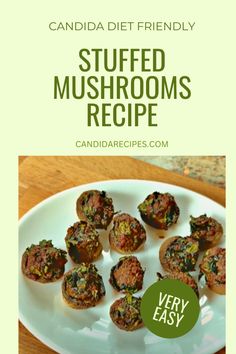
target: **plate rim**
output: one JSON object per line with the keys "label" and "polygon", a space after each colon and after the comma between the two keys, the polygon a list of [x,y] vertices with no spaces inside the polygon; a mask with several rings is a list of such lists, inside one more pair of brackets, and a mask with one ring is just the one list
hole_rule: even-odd
{"label": "plate rim", "polygon": [[195,194],[210,200],[217,204],[223,208],[225,209],[227,208],[223,205],[205,195],[188,188],[183,187],[178,185],[153,180],[137,179],[112,179],[110,180],[103,180],[79,185],[67,188],[61,191],[55,193],[42,200],[27,211],[19,218],[18,222],[20,227],[25,218],[26,218],[32,214],[37,208],[51,200],[61,195],[62,194],[72,192],[72,191],[81,187],[87,187],[95,185],[99,183],[100,184],[113,183],[119,182],[119,183],[123,182],[130,183],[135,182],[156,183],[164,185],[177,187],[177,188],[189,191]]}

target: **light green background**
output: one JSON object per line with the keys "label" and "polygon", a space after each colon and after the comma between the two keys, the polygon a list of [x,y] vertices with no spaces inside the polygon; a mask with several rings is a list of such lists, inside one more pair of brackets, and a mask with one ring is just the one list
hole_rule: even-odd
{"label": "light green background", "polygon": [[[235,141],[234,115],[235,93],[233,81],[235,58],[233,50],[235,35],[233,1],[178,1],[174,0],[158,1],[130,2],[122,0],[115,2],[107,1],[63,1],[59,0],[43,1],[12,1],[4,2],[1,21],[4,46],[1,51],[4,60],[1,66],[2,72],[2,105],[4,110],[1,116],[2,129],[1,146],[2,160],[1,171],[1,195],[3,209],[1,230],[2,238],[2,253],[1,257],[2,283],[8,286],[1,291],[2,319],[1,324],[4,328],[0,346],[8,353],[17,353],[17,249],[15,239],[17,232],[17,155],[88,154],[86,150],[79,150],[74,147],[74,142],[81,137],[85,139],[128,138],[132,136],[136,139],[145,137],[151,140],[161,139],[170,141],[168,149],[160,151],[142,149],[122,151],[118,150],[89,151],[89,154],[125,154],[208,155],[227,155],[227,232],[228,264],[229,270],[234,265],[235,233],[234,219],[236,210],[235,203],[235,155],[234,151]],[[164,49],[167,55],[166,74],[175,75],[189,74],[192,80],[192,99],[184,101],[164,101],[160,103],[160,119],[158,128],[87,128],[83,116],[85,112],[85,104],[80,105],[75,101],[54,102],[52,98],[52,77],[57,74],[76,74],[76,54],[80,47],[115,47],[159,47]],[[194,32],[153,32],[149,33],[125,32],[49,32],[48,23],[53,20],[78,21],[138,21],[196,21]],[[235,273],[228,271],[228,288],[227,353],[234,353],[234,332],[233,315],[235,311]],[[7,252],[11,244],[11,253]]]}
{"label": "light green background", "polygon": [[[17,16],[14,22],[8,20],[8,26],[13,26],[13,36],[8,43],[11,51],[10,72],[14,74],[14,80],[11,89],[11,99],[13,111],[10,118],[14,123],[17,134],[12,141],[11,136],[8,143],[16,145],[19,154],[31,153],[58,154],[88,154],[86,149],[77,149],[74,142],[78,139],[122,139],[128,139],[132,136],[136,139],[169,140],[169,149],[151,150],[151,154],[163,153],[167,155],[174,154],[223,154],[227,153],[226,138],[222,133],[226,128],[228,115],[226,103],[232,98],[228,85],[228,69],[231,59],[228,52],[229,30],[224,14],[225,2],[221,6],[215,2],[171,1],[162,2],[154,1],[146,1],[135,5],[126,1],[106,2],[51,1],[46,4],[41,2],[21,1],[16,7]],[[86,127],[86,100],[79,102],[75,100],[53,100],[53,75],[79,75],[77,55],[78,50],[83,47],[114,47],[163,48],[166,53],[166,69],[162,73],[167,76],[188,74],[191,78],[192,97],[187,100],[159,100],[159,127],[145,127],[120,128],[116,127],[94,128]],[[91,32],[49,31],[48,24],[53,20],[58,21],[145,21],[189,21],[196,22],[193,32]],[[122,154],[148,154],[147,149],[122,150]],[[105,154],[120,154],[119,149],[104,150]],[[89,154],[100,154],[100,150],[93,149]]]}

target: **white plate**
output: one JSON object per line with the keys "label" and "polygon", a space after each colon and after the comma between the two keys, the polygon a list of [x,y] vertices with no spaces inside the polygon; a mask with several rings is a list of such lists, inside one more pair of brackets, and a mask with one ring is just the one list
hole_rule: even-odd
{"label": "white plate", "polygon": [[[63,301],[61,295],[61,281],[51,284],[40,284],[25,278],[19,269],[19,305],[20,320],[34,335],[47,345],[62,354],[92,354],[96,353],[131,354],[171,353],[176,354],[210,354],[214,353],[225,345],[225,297],[215,294],[201,285],[200,290],[200,297],[201,311],[198,322],[193,329],[184,336],[174,339],[164,339],[154,335],[145,328],[132,332],[121,331],[111,321],[109,315],[109,308],[113,301],[121,296],[113,290],[108,282],[111,267],[116,263],[121,255],[109,250],[107,231],[101,231],[101,238],[104,248],[102,255],[95,263],[103,278],[106,290],[106,295],[103,301],[93,308],[85,310],[75,310],[68,307]],[[159,271],[163,273],[157,256],[162,240],[157,235],[164,234],[168,236],[178,235],[185,236],[190,234],[189,215],[198,216],[205,213],[217,219],[225,227],[225,209],[215,202],[197,193],[172,185],[157,182],[138,180],[114,180],[84,185],[66,190],[47,199],[39,204],[31,210],[20,220],[19,237],[19,268],[22,254],[27,247],[44,239],[51,239],[56,247],[65,249],[64,239],[67,228],[77,220],[75,209],[76,200],[81,193],[89,189],[105,190],[113,199],[115,210],[129,213],[141,220],[136,206],[144,200],[147,195],[155,191],[166,192],[173,194],[180,208],[180,215],[177,225],[173,226],[166,232],[156,230],[144,224],[147,232],[147,241],[143,249],[135,253],[146,270],[144,278],[144,290],[156,280],[156,272]],[[70,260],[66,265],[66,271],[72,267]],[[142,295],[144,291],[139,291],[136,296]],[[224,239],[220,245],[224,246]]]}

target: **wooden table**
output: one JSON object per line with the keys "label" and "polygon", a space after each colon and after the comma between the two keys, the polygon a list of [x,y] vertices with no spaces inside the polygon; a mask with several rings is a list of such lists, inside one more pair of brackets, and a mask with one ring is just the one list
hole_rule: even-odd
{"label": "wooden table", "polygon": [[[197,180],[191,179],[128,157],[76,157],[57,156],[51,157],[28,157],[24,156],[19,158],[19,217],[23,216],[28,210],[44,199],[56,193],[71,187],[87,183],[101,180],[122,179],[143,179],[164,182],[184,187],[205,195],[219,203],[225,206],[225,191],[220,188],[206,184]],[[37,339],[19,322],[19,354],[51,354],[56,352],[46,346]],[[225,354],[225,348],[224,348],[216,354]]]}

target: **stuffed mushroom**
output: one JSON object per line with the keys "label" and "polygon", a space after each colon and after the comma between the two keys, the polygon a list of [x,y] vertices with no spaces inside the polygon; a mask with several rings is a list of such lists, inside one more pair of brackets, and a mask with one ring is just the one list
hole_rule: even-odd
{"label": "stuffed mushroom", "polygon": [[109,234],[109,239],[111,247],[117,251],[121,253],[130,253],[136,251],[143,245],[146,240],[146,232],[144,228],[140,222],[135,218],[125,213],[123,213],[116,216],[113,221],[113,227]]}
{"label": "stuffed mushroom", "polygon": [[109,281],[115,290],[125,293],[134,293],[142,289],[143,282],[144,272],[138,259],[134,256],[125,256],[121,257],[116,265],[111,268],[110,277]]}
{"label": "stuffed mushroom", "polygon": [[85,221],[80,221],[82,222],[77,222],[72,226],[68,228],[67,233],[65,240],[68,252],[70,256],[74,263],[79,264],[77,263],[85,262],[89,263],[93,261],[98,258],[102,251],[102,246],[99,240],[99,235],[95,228],[90,224]]}
{"label": "stuffed mushroom", "polygon": [[139,298],[135,297],[130,294],[127,294],[126,296],[117,300],[111,305],[110,310],[110,316],[113,322],[116,326],[122,330],[129,331],[133,331],[144,326],[140,312],[141,300],[140,296]]}
{"label": "stuffed mushroom", "polygon": [[66,251],[59,249],[54,247],[51,240],[41,240],[38,245],[33,244],[25,250],[22,259],[21,265],[23,274],[30,279],[42,283],[46,283],[55,281],[62,277],[64,273],[65,269],[65,265],[67,261],[66,255]]}
{"label": "stuffed mushroom", "polygon": [[198,297],[199,297],[198,285],[197,284],[194,278],[188,273],[187,272],[173,271],[173,272],[166,274],[168,275],[163,276],[159,273],[157,273],[158,279],[158,280],[167,279],[173,279],[178,280],[184,283],[192,288]]}
{"label": "stuffed mushroom", "polygon": [[171,237],[164,241],[161,246],[159,252],[159,258],[162,266],[165,270],[169,272],[176,271],[188,272],[194,270],[199,254],[199,245],[198,241],[190,237],[174,236],[176,237]]}
{"label": "stuffed mushroom", "polygon": [[105,191],[90,190],[82,193],[78,199],[76,205],[76,209],[78,217],[83,221],[86,221],[91,224],[98,229],[106,229],[110,223],[112,219],[114,214],[114,210],[112,198],[108,197]]}
{"label": "stuffed mushroom", "polygon": [[161,229],[166,230],[172,225],[176,223],[178,219],[180,211],[173,196],[168,193],[164,193],[154,192],[146,197],[146,198],[138,207],[141,217],[145,223],[157,229]]}
{"label": "stuffed mushroom", "polygon": [[222,226],[218,221],[211,217],[207,217],[207,216],[208,215],[204,214],[197,217],[190,216],[190,219],[191,237],[199,241],[199,245],[201,250],[203,250],[214,246],[219,243],[220,240],[223,234],[223,230]]}
{"label": "stuffed mushroom", "polygon": [[104,284],[102,278],[98,273],[95,265],[91,264],[82,263],[77,266],[66,273],[65,273],[62,285],[62,292],[63,298],[68,305],[73,308],[78,309],[84,309],[96,306],[97,304],[105,294],[105,289]]}
{"label": "stuffed mushroom", "polygon": [[225,295],[226,277],[226,272],[225,268],[226,260],[226,252],[225,248],[213,247],[206,251],[200,264],[200,269],[199,280],[204,274],[207,286],[213,291],[218,294]]}

